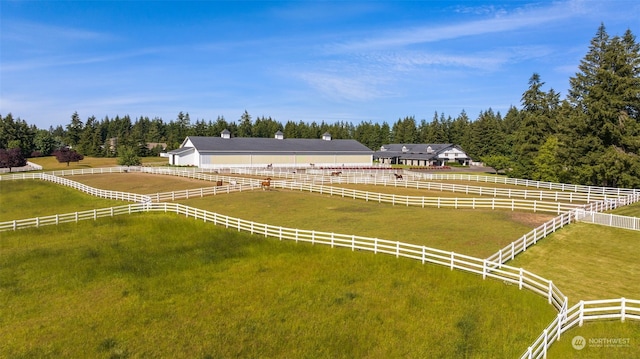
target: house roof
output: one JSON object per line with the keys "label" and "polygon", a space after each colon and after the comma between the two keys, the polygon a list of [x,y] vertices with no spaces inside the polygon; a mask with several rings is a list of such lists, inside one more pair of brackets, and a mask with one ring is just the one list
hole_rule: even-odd
{"label": "house roof", "polygon": [[[236,137],[230,138],[214,137],[190,136],[185,139],[182,146],[191,143],[196,150],[201,153],[205,152],[230,153],[253,153],[257,152],[264,153],[272,153],[327,152],[334,153],[338,152],[354,154],[371,154],[374,152],[356,140],[333,140],[311,139],[287,139],[265,138],[252,138]],[[187,147],[181,147],[178,151]]]}
{"label": "house roof", "polygon": [[391,158],[395,157],[405,159],[431,159],[436,157],[441,153],[453,148],[457,149],[464,153],[464,150],[457,145],[451,144],[386,144],[382,146],[381,150],[375,152],[373,157],[382,158]]}

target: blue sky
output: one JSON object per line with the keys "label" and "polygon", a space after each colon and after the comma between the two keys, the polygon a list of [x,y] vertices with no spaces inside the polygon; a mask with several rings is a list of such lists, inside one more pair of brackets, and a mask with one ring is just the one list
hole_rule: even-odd
{"label": "blue sky", "polygon": [[393,122],[408,116],[430,121],[435,111],[455,118],[463,109],[473,121],[481,111],[491,108],[504,114],[511,105],[517,106],[533,72],[539,73],[547,91],[551,87],[565,97],[569,83],[601,22],[610,36],[621,35],[628,29],[640,36],[640,2],[633,0],[505,1],[168,1],[42,1],[0,0],[0,115],[9,113],[41,128],[67,124],[76,110],[83,120],[93,115],[99,119],[119,115],[160,117],[167,122],[175,119],[179,111],[188,112],[193,123],[196,119],[237,121],[245,110],[254,118],[262,115],[283,122]]}

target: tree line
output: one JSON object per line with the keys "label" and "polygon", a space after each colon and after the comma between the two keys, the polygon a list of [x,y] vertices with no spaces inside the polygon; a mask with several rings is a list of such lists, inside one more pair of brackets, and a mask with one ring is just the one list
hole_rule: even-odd
{"label": "tree line", "polygon": [[482,111],[472,121],[464,110],[454,118],[438,112],[429,120],[408,116],[391,123],[366,121],[356,124],[348,122],[280,122],[270,117],[258,117],[254,119],[246,110],[237,121],[228,121],[221,115],[215,120],[191,120],[188,113],[180,112],[175,119],[166,122],[159,118],[119,116],[99,119],[92,116],[83,121],[75,112],[68,125],[39,129],[12,115],[0,116],[0,149],[19,148],[24,156],[31,157],[51,154],[58,148],[71,147],[82,155],[104,157],[157,155],[163,150],[162,143],[169,150],[178,148],[186,136],[219,136],[225,128],[235,137],[273,137],[278,130],[287,138],[319,138],[328,131],[334,139],[354,139],[373,150],[390,143],[453,143],[461,146],[471,157],[514,177],[546,181],[619,187],[640,187],[640,46],[629,29],[621,36],[609,36],[602,23],[591,41],[588,51],[580,63],[577,73],[569,79],[570,87],[564,100],[553,88],[546,90],[539,74],[535,73],[529,78],[528,87],[522,94],[519,107],[513,106],[503,115],[490,109]]}

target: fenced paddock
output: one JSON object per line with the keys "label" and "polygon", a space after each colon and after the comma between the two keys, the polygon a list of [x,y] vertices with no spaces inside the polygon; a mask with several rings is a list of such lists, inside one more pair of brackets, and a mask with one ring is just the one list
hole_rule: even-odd
{"label": "fenced paddock", "polygon": [[95,220],[99,218],[146,212],[174,213],[231,229],[265,237],[309,243],[313,245],[327,245],[333,248],[341,248],[385,254],[417,260],[423,263],[432,263],[480,275],[484,278],[493,278],[529,290],[546,298],[549,304],[560,310],[566,305],[566,298],[552,282],[523,269],[492,263],[487,260],[465,255],[397,241],[343,234],[283,227],[253,222],[175,203],[153,203],[149,202],[132,204],[114,207],[4,222],[0,222],[0,231],[15,230],[89,220]]}
{"label": "fenced paddock", "polygon": [[494,198],[453,198],[431,197],[409,196],[363,191],[337,187],[287,181],[272,183],[273,186],[294,191],[305,191],[342,197],[382,203],[389,203],[393,205],[398,205],[424,207],[446,208],[463,209],[494,209],[521,210],[559,214],[580,207],[577,205],[558,202],[553,202],[533,200]]}
{"label": "fenced paddock", "polygon": [[549,348],[555,341],[560,339],[561,334],[577,326],[582,326],[584,322],[604,320],[619,320],[623,322],[628,319],[633,320],[640,321],[640,300],[636,300],[623,298],[614,299],[587,301],[581,301],[570,308],[560,312],[557,316],[527,350],[521,357],[522,359],[541,358],[546,358]]}
{"label": "fenced paddock", "polygon": [[401,242],[358,236],[282,227],[248,221],[174,203],[137,203],[122,206],[5,222],[0,223],[0,231],[13,230],[87,220],[113,216],[145,212],[154,212],[174,213],[228,228],[266,237],[288,240],[348,249],[367,251],[412,259],[425,263],[435,264],[480,275],[485,279],[491,278],[529,290],[545,298],[559,313],[557,317],[523,354],[521,358],[545,358],[549,347],[565,331],[586,321],[618,319],[640,320],[640,301],[621,298],[613,300],[581,302],[570,309],[567,308],[568,299],[551,281],[523,269],[509,266],[479,258]]}
{"label": "fenced paddock", "polygon": [[578,211],[576,214],[576,218],[578,221],[597,224],[601,225],[632,230],[640,231],[640,218],[634,217],[623,216],[611,214],[604,213],[600,213],[593,211]]}
{"label": "fenced paddock", "polygon": [[[634,203],[640,200],[640,195],[634,194],[623,196],[614,201],[610,200],[594,202],[572,210],[562,213],[532,230],[487,258],[491,262],[504,263],[515,258],[515,256],[522,252],[542,239],[573,221],[584,221],[589,222],[588,214],[593,214],[593,218],[599,218],[601,222],[607,222],[599,224],[614,223],[614,220],[610,216],[617,219],[615,227],[630,229],[640,228],[640,219],[632,217],[627,217],[601,213],[601,212],[614,209],[618,207]],[[593,221],[590,223],[597,223]]]}
{"label": "fenced paddock", "polygon": [[[592,301],[583,301],[567,309],[568,300],[551,281],[523,269],[503,264],[548,234],[574,221],[586,218],[588,213],[593,213],[595,219],[603,211],[640,200],[640,191],[557,184],[549,185],[552,190],[583,192],[615,197],[580,206],[558,207],[560,203],[552,203],[554,207],[545,210],[558,212],[559,216],[541,225],[492,256],[484,259],[406,243],[366,237],[281,227],[252,222],[174,203],[151,203],[157,201],[220,193],[229,193],[235,189],[215,187],[165,193],[147,196],[114,191],[99,190],[58,176],[97,173],[119,173],[135,171],[181,176],[212,181],[220,180],[222,176],[190,171],[160,169],[114,167],[114,168],[65,171],[57,171],[53,174],[27,173],[0,176],[0,180],[21,179],[42,179],[69,186],[98,197],[131,201],[138,203],[115,207],[4,222],[0,223],[0,231],[4,231],[74,222],[144,212],[169,212],[262,236],[341,248],[391,255],[449,267],[452,270],[461,270],[501,281],[533,292],[543,297],[560,313],[526,351],[521,358],[545,358],[550,345],[569,329],[588,321],[607,320],[640,320],[640,301],[626,298]],[[461,208],[482,208],[478,198],[452,199],[436,199],[435,205],[426,197],[392,196],[387,198],[383,194],[287,181],[274,181],[275,185],[292,190],[316,192],[401,205],[412,205]],[[544,201],[529,200],[516,203],[514,199],[508,200],[494,198],[484,204],[495,210],[505,203],[512,203],[505,208],[515,210],[528,205],[529,210],[544,211]],[[514,184],[547,188],[545,183],[525,180],[514,180]],[[253,188],[255,180],[245,179],[236,186],[239,190]],[[462,175],[426,174],[432,176],[458,177]],[[611,223],[618,221],[617,217],[604,217]],[[465,181],[472,177],[491,179],[495,177],[466,176]],[[239,180],[234,177],[226,177],[226,180]]]}

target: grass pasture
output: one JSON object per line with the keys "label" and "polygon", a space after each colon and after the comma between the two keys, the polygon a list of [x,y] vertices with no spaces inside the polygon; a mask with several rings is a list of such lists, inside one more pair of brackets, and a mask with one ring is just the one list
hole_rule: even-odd
{"label": "grass pasture", "polygon": [[128,173],[117,173],[97,174],[68,176],[67,178],[92,187],[108,190],[142,194],[150,194],[208,187],[214,187],[216,182],[207,181],[196,179],[167,175],[159,175],[144,173],[130,172]]}
{"label": "grass pasture", "polygon": [[5,221],[68,213],[79,211],[123,205],[128,203],[126,202],[97,198],[68,187],[41,180],[22,180],[8,181],[2,180],[0,184],[0,221]]}
{"label": "grass pasture", "polygon": [[[70,162],[68,166],[66,162],[62,163],[58,162],[55,156],[48,156],[44,157],[40,157],[27,159],[31,162],[42,166],[44,171],[62,170],[81,169],[107,167],[117,166],[118,158],[110,157],[111,158],[103,157],[86,157],[82,160],[77,162]],[[157,157],[142,157],[140,161],[144,164],[164,165],[168,164],[168,158],[164,158],[159,156]]]}
{"label": "grass pasture", "polygon": [[136,357],[208,358],[213,357],[328,358],[434,358],[509,358],[518,357],[556,314],[544,298],[502,283],[446,268],[388,256],[269,239],[225,230],[206,223],[167,214],[138,214],[127,216],[4,233],[0,246],[0,317],[0,357],[40,358],[79,357],[111,358]]}
{"label": "grass pasture", "polygon": [[636,231],[615,228],[585,223],[574,223],[547,237],[517,256],[513,261],[506,264],[521,267],[552,280],[569,299],[570,306],[581,300],[593,300],[625,297],[633,299],[640,299],[640,260],[640,237]]}
{"label": "grass pasture", "polygon": [[[568,359],[572,358],[581,359],[620,358],[638,358],[640,351],[640,325],[636,322],[631,321],[623,323],[617,321],[613,322],[587,322],[581,327],[573,328],[562,335],[560,341],[555,342],[551,347],[548,354],[548,358],[559,358]],[[572,345],[572,339],[576,336],[582,336],[585,340],[586,345],[583,349],[577,350]],[[601,339],[623,339],[606,345]]]}
{"label": "grass pasture", "polygon": [[[477,276],[383,255],[277,241],[226,230],[191,219],[156,213],[117,217],[0,234],[0,357],[38,358],[45,357],[195,357],[363,357],[376,358],[399,357],[518,357],[556,314],[543,297]],[[177,201],[187,205],[262,223],[410,242],[484,258],[554,216],[527,212],[406,207],[311,193],[277,189],[270,191],[251,191]],[[564,228],[517,256],[509,265],[524,268],[553,281],[570,300],[570,306],[581,299],[638,298],[640,271],[637,232],[579,223]],[[120,205],[126,202],[99,199],[42,180],[0,181],[0,221],[69,212]],[[564,334],[560,342],[553,345],[549,358],[637,357],[640,352],[640,324],[613,322],[591,323]],[[211,182],[171,176],[128,173],[68,177],[93,187],[136,193],[152,193],[213,186]],[[572,336],[631,338],[631,348],[589,348],[577,352],[570,344]],[[369,191],[383,190],[402,195],[442,196],[410,193],[425,190],[367,186]],[[640,203],[615,209],[615,214],[640,216]]]}
{"label": "grass pasture", "polygon": [[630,205],[620,207],[606,213],[611,213],[617,215],[635,217],[640,217],[640,202],[637,202]]}
{"label": "grass pasture", "polygon": [[552,217],[551,215],[501,210],[482,210],[408,207],[312,193],[283,190],[261,191],[252,191],[176,201],[190,206],[252,221],[286,227],[356,235],[407,242],[480,257],[489,256],[516,239]]}

